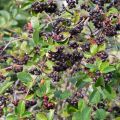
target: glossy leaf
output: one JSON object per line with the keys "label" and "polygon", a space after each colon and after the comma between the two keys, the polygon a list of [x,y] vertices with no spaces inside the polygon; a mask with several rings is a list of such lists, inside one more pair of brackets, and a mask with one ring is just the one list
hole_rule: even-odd
{"label": "glossy leaf", "polygon": [[19,74],[17,75],[19,80],[22,82],[28,84],[26,83],[32,82],[32,78],[30,74],[26,72],[19,72],[21,73],[17,73]]}
{"label": "glossy leaf", "polygon": [[89,99],[92,104],[97,104],[100,100],[100,95],[99,91],[93,91],[91,95],[90,94],[90,99]]}
{"label": "glossy leaf", "polygon": [[40,113],[36,114],[36,120],[48,120],[46,115],[43,113]]}
{"label": "glossy leaf", "polygon": [[107,115],[105,110],[101,109],[99,109],[96,111],[95,118],[95,119],[100,120],[105,120],[106,116]]}
{"label": "glossy leaf", "polygon": [[2,94],[9,88],[10,88],[13,83],[14,82],[7,81],[3,82],[0,86],[0,94]]}
{"label": "glossy leaf", "polygon": [[16,110],[18,115],[22,116],[24,114],[25,110],[25,102],[24,101],[20,101],[18,104],[17,109]]}

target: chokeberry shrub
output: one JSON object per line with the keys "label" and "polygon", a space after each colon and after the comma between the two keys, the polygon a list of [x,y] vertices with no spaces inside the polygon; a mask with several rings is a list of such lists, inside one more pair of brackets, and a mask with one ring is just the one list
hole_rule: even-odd
{"label": "chokeberry shrub", "polygon": [[[18,9],[22,11],[22,14],[26,13],[27,17],[25,21],[21,23],[18,19],[18,26],[13,26],[11,22],[9,24],[9,19],[8,15],[4,16],[6,12],[0,11],[0,21],[2,21],[2,27],[0,35],[1,40],[0,43],[0,120],[4,119],[5,120],[120,120],[120,62],[119,58],[120,20],[120,0],[65,0],[61,7],[58,0],[27,0],[25,1],[17,1],[13,4],[17,5]],[[6,18],[10,28],[6,28],[2,15]],[[112,53],[117,49],[118,54]],[[15,17],[20,20],[20,15]],[[5,39],[9,37],[9,41]],[[17,10],[13,12],[16,14]],[[19,25],[19,29],[15,29],[18,27]]]}

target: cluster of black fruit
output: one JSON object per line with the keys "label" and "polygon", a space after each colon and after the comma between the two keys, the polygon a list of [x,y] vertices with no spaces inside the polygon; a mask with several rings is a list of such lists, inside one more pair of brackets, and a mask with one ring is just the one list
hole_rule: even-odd
{"label": "cluster of black fruit", "polygon": [[100,51],[102,52],[98,52],[97,55],[102,61],[106,61],[108,57],[108,54],[104,51]]}
{"label": "cluster of black fruit", "polygon": [[88,58],[86,61],[87,63],[94,64],[94,63],[96,59],[95,57],[90,57],[92,58]]}
{"label": "cluster of black fruit", "polygon": [[95,81],[101,77],[103,77],[105,83],[111,82],[109,81],[112,79],[113,75],[111,72],[104,74],[99,71],[97,71],[96,70],[95,75],[93,79]]}
{"label": "cluster of black fruit", "polygon": [[81,44],[81,48],[83,52],[88,51],[90,51],[90,44],[91,43],[88,42],[84,43],[82,46]]}
{"label": "cluster of black fruit", "polygon": [[54,71],[52,72],[47,76],[51,78],[52,78],[53,82],[59,82],[60,78],[61,78],[58,72]]}
{"label": "cluster of black fruit", "polygon": [[34,46],[34,53],[38,55],[40,54],[40,46],[36,46],[35,48]]}
{"label": "cluster of black fruit", "polygon": [[53,70],[58,72],[63,71],[64,71],[68,68],[74,65],[77,61],[81,61],[83,57],[83,54],[80,52],[79,52],[76,50],[71,53],[64,53],[63,49],[64,51],[64,48],[63,47],[59,47],[56,52],[49,51],[49,60],[50,60],[54,62],[55,62],[55,66],[53,66]]}
{"label": "cluster of black fruit", "polygon": [[52,26],[53,28],[53,32],[57,34],[61,33],[62,32],[66,31],[66,26],[70,26],[71,24],[71,20],[70,19],[62,18],[58,18],[54,21],[56,22],[53,22]]}
{"label": "cluster of black fruit", "polygon": [[116,26],[116,30],[120,30],[120,23],[117,23]]}
{"label": "cluster of black fruit", "polygon": [[80,7],[80,8],[85,10],[89,12],[91,9],[89,5],[85,4],[81,4]]}
{"label": "cluster of black fruit", "polygon": [[78,104],[79,99],[82,98],[83,100],[84,96],[83,91],[82,90],[78,90],[73,96],[67,99],[66,98],[66,103],[67,101],[70,105],[75,106],[79,105]]}
{"label": "cluster of black fruit", "polygon": [[103,26],[103,31],[106,36],[110,37],[111,36],[115,36],[117,34],[117,30],[115,25],[114,27],[113,25],[109,23],[105,23],[104,28]]}
{"label": "cluster of black fruit", "polygon": [[89,14],[90,14],[90,19],[94,24],[96,28],[100,28],[103,27],[103,23],[104,17],[103,11],[100,9],[94,9],[96,10],[91,10]]}
{"label": "cluster of black fruit", "polygon": [[48,3],[46,2],[34,2],[32,5],[32,10],[37,13],[39,13],[40,11],[40,13],[44,11],[48,13],[55,13],[57,10],[57,4],[53,2]]}
{"label": "cluster of black fruit", "polygon": [[52,109],[56,106],[55,105],[53,102],[49,102],[49,100],[48,96],[44,95],[43,98],[43,103],[44,107],[48,110]]}
{"label": "cluster of black fruit", "polygon": [[33,68],[29,70],[29,74],[30,73],[34,75],[40,75],[41,73],[41,71],[37,68]]}
{"label": "cluster of black fruit", "polygon": [[96,44],[99,45],[103,44],[105,42],[105,38],[103,37],[99,37],[95,39]]}
{"label": "cluster of black fruit", "polygon": [[27,109],[31,107],[32,106],[36,105],[37,103],[37,101],[35,100],[28,101],[28,99],[25,103],[25,106]]}
{"label": "cluster of black fruit", "polygon": [[0,96],[0,106],[2,106],[6,105],[7,98],[3,96]]}
{"label": "cluster of black fruit", "polygon": [[71,37],[75,35],[78,35],[80,32],[81,34],[81,32],[83,29],[84,24],[83,23],[79,23],[79,24],[70,30],[69,32],[71,36]]}
{"label": "cluster of black fruit", "polygon": [[27,91],[26,86],[21,85],[23,84],[18,84],[17,90],[23,93],[26,93]]}
{"label": "cluster of black fruit", "polygon": [[69,41],[69,47],[73,49],[77,49],[79,46],[79,44],[75,41]]}
{"label": "cluster of black fruit", "polygon": [[23,59],[21,60],[18,59],[14,57],[13,59],[13,63],[18,64],[16,65],[20,65],[27,64],[27,63],[30,58],[28,54],[25,54]]}
{"label": "cluster of black fruit", "polygon": [[9,99],[3,96],[0,96],[0,118],[3,114],[3,109],[5,105],[6,107],[6,104],[8,100]]}
{"label": "cluster of black fruit", "polygon": [[109,3],[111,1],[109,0],[90,0],[95,4],[96,4],[100,6],[104,6],[105,3]]}
{"label": "cluster of black fruit", "polygon": [[78,5],[78,0],[66,0],[66,1],[68,4],[69,9],[75,8],[76,6],[77,3]]}

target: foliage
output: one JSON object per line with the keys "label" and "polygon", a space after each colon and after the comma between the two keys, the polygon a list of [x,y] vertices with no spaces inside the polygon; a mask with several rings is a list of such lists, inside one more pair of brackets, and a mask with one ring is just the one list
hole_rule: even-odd
{"label": "foliage", "polygon": [[4,1],[0,0],[0,73],[0,117],[9,120],[24,120],[28,119],[33,120],[63,120],[61,119],[70,120],[108,120],[112,119],[119,120],[120,116],[120,102],[119,98],[120,92],[120,62],[117,55],[113,55],[114,47],[118,48],[120,35],[119,34],[120,30],[119,5],[119,0],[85,0],[66,0],[66,4],[61,7],[58,1],[48,0],[42,0],[38,1],[30,0],[7,0],[8,4],[6,5]]}

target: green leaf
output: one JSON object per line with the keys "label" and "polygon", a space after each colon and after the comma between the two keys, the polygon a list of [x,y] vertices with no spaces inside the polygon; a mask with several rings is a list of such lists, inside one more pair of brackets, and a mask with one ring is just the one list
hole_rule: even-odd
{"label": "green leaf", "polygon": [[13,114],[12,115],[8,115],[6,118],[6,120],[18,120],[17,116]]}
{"label": "green leaf", "polygon": [[95,117],[97,120],[105,120],[106,116],[106,111],[102,109],[98,109],[96,112]]}
{"label": "green leaf", "polygon": [[110,100],[115,99],[116,98],[116,94],[115,90],[110,87],[111,86],[106,86],[106,87],[103,91],[103,92],[107,99],[108,98]]}
{"label": "green leaf", "polygon": [[108,16],[112,14],[116,13],[116,14],[120,12],[116,9],[118,8],[113,7],[111,9],[110,7],[108,14],[107,12],[107,16]]}
{"label": "green leaf", "polygon": [[97,104],[100,100],[100,95],[99,91],[95,91],[97,90],[93,91],[91,95],[90,94],[90,98],[89,101],[93,104]]}
{"label": "green leaf", "polygon": [[92,57],[91,53],[87,52],[85,52],[84,55],[85,58],[91,58]]}
{"label": "green leaf", "polygon": [[102,62],[99,67],[100,72],[101,71],[108,67],[109,66],[109,62],[107,61],[103,62]]}
{"label": "green leaf", "polygon": [[19,74],[17,75],[19,80],[24,83],[26,84],[30,82],[32,82],[32,78],[30,74],[26,72],[19,72],[21,73],[17,73]]}
{"label": "green leaf", "polygon": [[91,109],[87,107],[85,107],[81,113],[80,111],[73,114],[72,120],[90,120],[90,117]]}
{"label": "green leaf", "polygon": [[86,105],[84,100],[82,98],[81,100],[79,100],[78,104],[78,108],[81,112],[85,107]]}
{"label": "green leaf", "polygon": [[109,66],[105,68],[100,72],[104,73],[108,73],[116,70],[114,66]]}
{"label": "green leaf", "polygon": [[54,95],[56,95],[54,96],[60,99],[65,99],[69,97],[70,95],[71,97],[71,95],[70,91],[67,91],[67,90],[63,92],[61,91],[55,91]]}
{"label": "green leaf", "polygon": [[85,66],[88,68],[93,69],[96,67],[94,64],[86,64]]}
{"label": "green leaf", "polygon": [[93,44],[90,49],[91,54],[94,55],[97,53],[98,49],[98,48],[97,44]]}
{"label": "green leaf", "polygon": [[115,120],[120,120],[120,117],[116,117],[118,118],[115,118]]}
{"label": "green leaf", "polygon": [[38,17],[32,17],[31,20],[31,22],[33,29],[39,30],[39,26],[40,26]]}
{"label": "green leaf", "polygon": [[35,44],[38,45],[40,42],[39,34],[39,30],[34,30],[33,35],[33,39]]}
{"label": "green leaf", "polygon": [[60,96],[62,93],[62,91],[58,90],[60,91],[56,90],[54,93],[54,96],[58,98],[62,97]]}
{"label": "green leaf", "polygon": [[72,120],[82,120],[81,113],[82,112],[75,112],[72,117]]}
{"label": "green leaf", "polygon": [[18,104],[17,109],[16,108],[17,114],[19,114],[21,116],[24,114],[25,110],[25,102],[24,101],[20,101]]}
{"label": "green leaf", "polygon": [[92,78],[88,77],[82,80],[85,82],[92,82]]}
{"label": "green leaf", "polygon": [[95,88],[96,87],[103,85],[104,87],[104,80],[101,76],[100,78],[98,78],[95,84]]}
{"label": "green leaf", "polygon": [[43,85],[36,91],[37,96],[42,97],[46,92],[46,87],[47,86]]}
{"label": "green leaf", "polygon": [[54,110],[50,110],[50,112],[48,114],[48,120],[53,120],[54,114]]}
{"label": "green leaf", "polygon": [[22,114],[22,118],[27,118],[31,116],[31,113],[27,111]]}
{"label": "green leaf", "polygon": [[31,95],[28,95],[24,98],[27,100],[31,100],[34,96],[34,94],[29,94]]}
{"label": "green leaf", "polygon": [[10,87],[13,83],[14,82],[6,81],[4,82],[0,85],[0,94],[3,94],[6,90],[10,88]]}
{"label": "green leaf", "polygon": [[0,15],[2,15],[6,20],[7,21],[11,20],[10,19],[10,13],[4,10],[0,10]]}
{"label": "green leaf", "polygon": [[45,114],[43,113],[40,113],[36,114],[36,120],[48,120]]}
{"label": "green leaf", "polygon": [[103,44],[98,47],[98,52],[103,51],[106,49],[106,44]]}
{"label": "green leaf", "polygon": [[83,108],[82,115],[82,119],[80,120],[90,120],[90,118],[91,108],[87,107],[84,109]]}
{"label": "green leaf", "polygon": [[63,99],[65,99],[69,97],[70,95],[71,97],[71,95],[70,91],[66,91],[68,90],[65,91],[61,93],[63,94],[60,94],[60,98]]}

